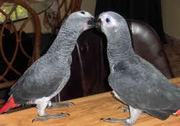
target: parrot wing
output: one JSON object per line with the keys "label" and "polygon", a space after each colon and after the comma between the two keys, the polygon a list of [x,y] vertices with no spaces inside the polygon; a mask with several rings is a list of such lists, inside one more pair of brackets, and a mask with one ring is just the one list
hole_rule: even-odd
{"label": "parrot wing", "polygon": [[161,113],[172,113],[176,111],[179,107],[180,105],[179,100],[180,102],[180,92],[178,88],[168,82],[168,78],[167,80],[156,68],[146,61],[138,56],[137,57],[116,65],[114,66],[115,71],[109,78],[111,87],[115,90],[117,94],[119,94],[120,98],[128,104],[134,107],[142,110],[148,113],[156,116],[160,118],[164,117],[160,117]]}
{"label": "parrot wing", "polygon": [[17,101],[21,102],[19,103],[25,102],[31,100],[38,99],[36,98],[46,97],[50,96],[53,92],[55,92],[60,85],[63,87],[67,81],[70,75],[70,67],[66,61],[62,59],[62,62],[59,62],[59,60],[56,55],[57,54],[46,54],[39,59],[30,66],[11,89],[11,90],[10,94],[14,94],[13,95]]}

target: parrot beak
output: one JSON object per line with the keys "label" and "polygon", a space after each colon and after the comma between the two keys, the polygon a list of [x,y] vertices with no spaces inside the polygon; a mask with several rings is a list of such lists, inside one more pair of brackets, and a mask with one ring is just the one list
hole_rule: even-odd
{"label": "parrot beak", "polygon": [[102,22],[100,18],[95,18],[95,26],[98,30],[99,28],[100,30]]}
{"label": "parrot beak", "polygon": [[94,18],[90,18],[90,20],[88,20],[87,24],[90,26],[94,27],[96,24],[95,19]]}

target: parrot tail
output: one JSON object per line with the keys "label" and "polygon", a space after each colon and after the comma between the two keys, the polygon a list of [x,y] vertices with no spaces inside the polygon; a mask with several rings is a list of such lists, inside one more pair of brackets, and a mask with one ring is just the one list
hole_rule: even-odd
{"label": "parrot tail", "polygon": [[180,116],[180,109],[178,110],[173,114],[175,115]]}
{"label": "parrot tail", "polygon": [[4,113],[11,109],[19,106],[19,105],[15,103],[13,96],[10,96],[8,100],[0,109],[0,114]]}

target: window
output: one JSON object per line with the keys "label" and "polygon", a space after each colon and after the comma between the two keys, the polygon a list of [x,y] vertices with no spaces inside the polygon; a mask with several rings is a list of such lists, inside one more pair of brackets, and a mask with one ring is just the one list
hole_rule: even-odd
{"label": "window", "polygon": [[3,23],[5,21],[6,17],[3,13],[3,12],[7,14],[10,14],[10,19],[13,21],[18,20],[24,18],[25,18],[29,15],[28,14],[27,10],[22,7],[23,6],[13,4],[11,3],[4,3],[0,8],[0,23]]}

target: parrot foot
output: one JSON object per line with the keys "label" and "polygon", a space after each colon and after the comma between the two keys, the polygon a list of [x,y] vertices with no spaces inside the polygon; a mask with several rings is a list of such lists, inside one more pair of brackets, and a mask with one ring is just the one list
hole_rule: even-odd
{"label": "parrot foot", "polygon": [[70,102],[55,102],[51,103],[48,107],[48,109],[55,108],[68,107],[70,107],[74,105],[74,103]]}
{"label": "parrot foot", "polygon": [[128,106],[122,105],[124,106],[121,106],[117,109],[121,109],[121,111],[125,113],[125,112],[129,112],[129,110]]}
{"label": "parrot foot", "polygon": [[48,114],[43,116],[39,116],[32,120],[32,122],[39,121],[45,121],[49,119],[57,119],[64,118],[70,115],[69,113],[60,113],[51,115]]}
{"label": "parrot foot", "polygon": [[127,119],[122,119],[114,118],[108,117],[110,118],[101,118],[102,121],[112,123],[123,123],[124,125],[122,126],[132,126],[132,124],[129,124],[127,121]]}

